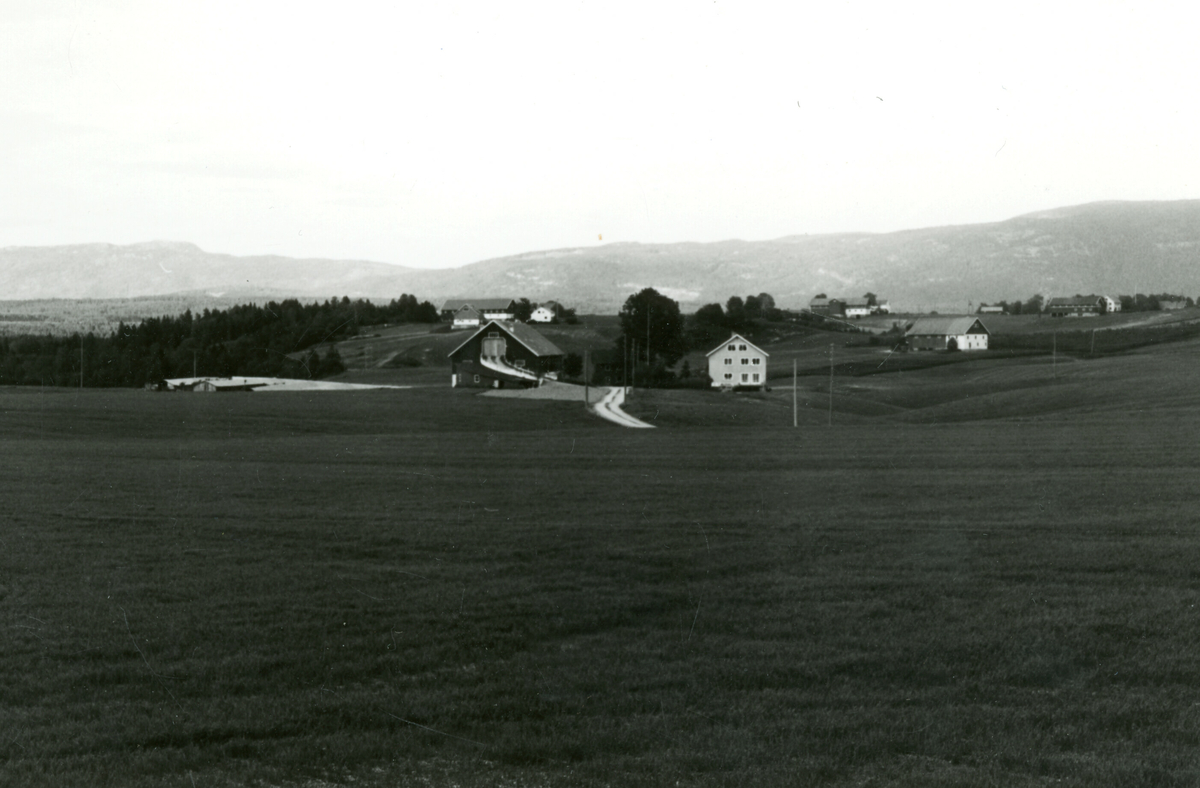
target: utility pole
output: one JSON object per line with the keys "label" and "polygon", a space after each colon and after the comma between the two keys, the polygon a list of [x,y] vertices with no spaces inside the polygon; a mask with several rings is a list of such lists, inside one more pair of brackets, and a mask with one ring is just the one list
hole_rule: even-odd
{"label": "utility pole", "polygon": [[647,379],[646,387],[650,389],[652,380],[651,349],[650,333],[651,317],[652,308],[648,304],[647,309],[647,338],[646,342],[647,362],[647,366],[650,373]]}
{"label": "utility pole", "polygon": [[623,348],[623,384],[624,394],[628,396],[628,382],[629,380],[628,371],[629,337],[624,337]]}
{"label": "utility pole", "polygon": [[796,359],[793,359],[793,395],[792,399],[793,411],[793,426],[794,428],[798,427],[797,398],[797,363]]}
{"label": "utility pole", "polygon": [[832,426],[833,408],[834,384],[834,343],[830,344],[830,370],[829,393],[829,409],[828,420],[829,426]]}
{"label": "utility pole", "polygon": [[631,387],[636,388],[636,361],[638,357],[637,340],[632,338],[631,372],[630,370]]}

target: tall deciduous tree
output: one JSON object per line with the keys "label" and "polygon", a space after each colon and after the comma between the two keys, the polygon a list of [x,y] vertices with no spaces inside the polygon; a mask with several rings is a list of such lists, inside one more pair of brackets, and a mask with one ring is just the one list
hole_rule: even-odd
{"label": "tall deciduous tree", "polygon": [[660,359],[668,365],[675,364],[687,351],[683,330],[683,322],[677,302],[651,288],[646,288],[627,299],[619,316],[623,333],[618,346],[623,347],[626,339],[638,342],[638,356],[645,359],[647,346],[649,347],[649,360]]}

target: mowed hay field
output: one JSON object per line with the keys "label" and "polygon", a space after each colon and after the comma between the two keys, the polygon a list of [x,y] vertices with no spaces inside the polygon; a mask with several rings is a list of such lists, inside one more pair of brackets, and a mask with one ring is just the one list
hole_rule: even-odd
{"label": "mowed hay field", "polygon": [[[0,478],[0,784],[44,786],[419,785],[1190,785],[1200,781],[1200,466],[1196,405],[1184,347],[1106,360],[1060,365],[947,368],[845,382],[831,428],[813,384],[810,420],[791,430],[790,391],[720,399],[739,412],[778,414],[714,426],[695,415],[656,430],[620,430],[568,403],[484,398],[446,388],[286,395],[165,395],[128,391],[0,390],[5,472]],[[1098,394],[1063,404],[1064,387],[1085,386],[1072,370],[1090,370]],[[1022,390],[1045,410],[1009,412]]]}

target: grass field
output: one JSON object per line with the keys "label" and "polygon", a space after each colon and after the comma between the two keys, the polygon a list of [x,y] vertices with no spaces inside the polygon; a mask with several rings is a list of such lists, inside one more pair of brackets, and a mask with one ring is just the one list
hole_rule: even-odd
{"label": "grass field", "polygon": [[0,784],[41,786],[424,785],[1190,785],[1200,781],[1200,467],[1195,342],[1091,361],[1002,360],[838,381],[832,428],[820,381],[803,384],[806,418],[791,430],[791,390],[748,396],[656,391],[633,401],[631,411],[657,410],[659,430],[621,430],[568,403],[481,398],[443,386],[408,390],[263,396],[20,389],[0,390],[6,473],[0,476],[0,670]]}

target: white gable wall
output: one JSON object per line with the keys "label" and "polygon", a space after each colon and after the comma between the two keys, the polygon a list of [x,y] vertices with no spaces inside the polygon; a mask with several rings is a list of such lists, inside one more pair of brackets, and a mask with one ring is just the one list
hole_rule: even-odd
{"label": "white gable wall", "polygon": [[734,337],[708,356],[708,371],[712,386],[717,388],[742,386],[753,387],[765,386],[767,378],[767,354],[740,338]]}

